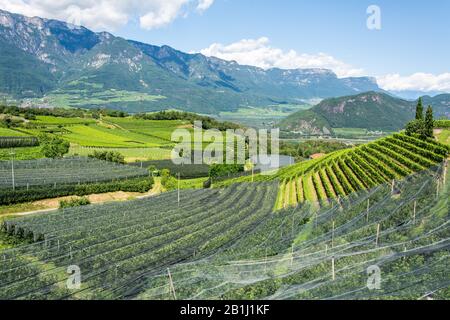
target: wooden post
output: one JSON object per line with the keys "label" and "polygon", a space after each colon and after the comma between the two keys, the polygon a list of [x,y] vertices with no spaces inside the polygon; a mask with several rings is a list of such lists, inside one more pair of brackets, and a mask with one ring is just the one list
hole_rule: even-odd
{"label": "wooden post", "polygon": [[440,181],[438,177],[436,184],[436,198],[440,197],[439,196],[439,187]]}
{"label": "wooden post", "polygon": [[335,222],[333,219],[332,226],[332,248],[334,248],[334,240],[335,226]]}
{"label": "wooden post", "polygon": [[380,229],[380,224],[378,224],[377,227],[376,243],[377,248],[379,243]]}
{"label": "wooden post", "polygon": [[413,222],[415,225],[416,219],[416,215],[417,201],[414,201],[413,216]]}
{"label": "wooden post", "polygon": [[335,271],[335,259],[333,256],[332,261],[332,279],[334,282],[336,278]]}
{"label": "wooden post", "polygon": [[293,265],[294,258],[293,254],[294,248],[294,244],[292,244],[291,249],[291,268]]}
{"label": "wooden post", "polygon": [[15,180],[14,163],[14,155],[15,155],[14,151],[11,151],[12,160],[11,161],[11,167],[12,183],[12,188],[14,192],[15,190]]}
{"label": "wooden post", "polygon": [[370,199],[368,199],[367,202],[367,206],[366,219],[366,223],[368,223],[369,219],[370,202]]}
{"label": "wooden post", "polygon": [[170,291],[174,298],[174,300],[177,300],[176,294],[172,278],[169,267],[167,270],[168,271],[169,283],[169,287]]}
{"label": "wooden post", "polygon": [[292,218],[292,226],[291,233],[291,237],[293,237],[294,231],[294,224],[295,222],[294,217],[295,211],[293,211]]}
{"label": "wooden post", "polygon": [[393,179],[392,182],[391,189],[391,193],[394,194],[395,183],[395,179]]}
{"label": "wooden post", "polygon": [[180,173],[178,173],[178,206],[180,206]]}
{"label": "wooden post", "polygon": [[267,247],[265,250],[265,257],[264,268],[264,272],[267,273]]}
{"label": "wooden post", "polygon": [[325,253],[327,256],[328,252],[328,246],[326,243],[325,248]]}

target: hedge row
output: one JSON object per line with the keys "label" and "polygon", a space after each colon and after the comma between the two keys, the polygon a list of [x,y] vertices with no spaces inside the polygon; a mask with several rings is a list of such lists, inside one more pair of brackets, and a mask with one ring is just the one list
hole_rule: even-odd
{"label": "hedge row", "polygon": [[325,190],[326,194],[329,199],[331,199],[335,197],[335,193],[334,192],[331,188],[330,182],[328,180],[325,172],[322,168],[320,171],[319,169],[319,175],[322,182],[322,184]]}
{"label": "hedge row", "polygon": [[396,144],[395,143],[396,139],[384,139],[379,141],[378,140],[378,144],[398,153],[422,166],[426,168],[432,167],[435,163],[424,157],[410,151]]}
{"label": "hedge row", "polygon": [[377,183],[373,181],[367,173],[363,171],[359,165],[350,157],[352,156],[348,156],[345,161],[347,165],[355,174],[365,186],[366,188],[370,188],[375,186],[378,184]]}
{"label": "hedge row", "polygon": [[120,191],[129,192],[138,192],[143,193],[149,191],[153,186],[154,180],[149,177],[147,178],[140,178],[111,182],[87,184],[77,184],[63,185],[56,188],[53,186],[46,186],[32,187],[28,189],[2,190],[0,197],[0,205],[8,205],[29,202],[44,199],[54,198],[72,195],[81,196],[92,194]]}
{"label": "hedge row", "polygon": [[384,176],[385,176],[384,181],[395,179],[397,178],[397,175],[389,168],[383,163],[382,163],[377,159],[373,157],[366,152],[365,152],[363,148],[359,149],[356,149],[355,152],[361,157],[367,160],[368,163],[375,168]]}
{"label": "hedge row", "polygon": [[26,147],[30,147],[39,146],[39,140],[35,137],[0,137],[0,148],[13,148]]}
{"label": "hedge row", "polygon": [[366,170],[366,171],[373,181],[377,183],[378,184],[382,184],[386,181],[385,177],[376,170],[366,161],[364,157],[362,157],[358,154],[355,152],[353,152],[349,154],[349,155],[354,158],[356,163],[363,169]]}
{"label": "hedge row", "polygon": [[371,144],[370,147],[380,152],[389,156],[409,169],[413,171],[420,171],[424,169],[424,167],[414,162],[398,153],[387,148],[381,145],[375,144]]}
{"label": "hedge row", "polygon": [[347,179],[339,167],[337,163],[333,163],[333,170],[338,180],[342,186],[345,193],[345,195],[351,194],[351,193],[355,191],[352,186],[348,181]]}
{"label": "hedge row", "polygon": [[403,134],[394,134],[393,137],[398,140],[408,143],[408,145],[412,145],[419,149],[421,148],[432,153],[445,157],[448,155],[449,151],[448,147],[447,147],[432,140],[431,139],[426,141],[420,139],[412,136],[410,136]]}
{"label": "hedge row", "polygon": [[371,144],[370,146],[366,147],[363,148],[364,151],[376,158],[380,161],[386,166],[387,166],[392,170],[395,172],[398,177],[396,178],[401,178],[406,176],[412,173],[412,171],[403,166],[398,164],[391,159],[391,158],[387,156],[383,153],[376,150],[372,148]]}
{"label": "hedge row", "polygon": [[366,188],[365,186],[358,178],[355,174],[347,165],[341,158],[338,162],[338,164],[342,171],[345,175],[355,191],[362,190]]}
{"label": "hedge row", "polygon": [[341,185],[338,181],[332,170],[330,166],[326,166],[325,170],[330,181],[335,192],[338,196],[345,196],[345,191]]}
{"label": "hedge row", "polygon": [[315,173],[313,173],[312,176],[312,180],[313,184],[317,197],[320,202],[326,201],[327,199],[326,193],[325,192],[322,188],[321,184]]}

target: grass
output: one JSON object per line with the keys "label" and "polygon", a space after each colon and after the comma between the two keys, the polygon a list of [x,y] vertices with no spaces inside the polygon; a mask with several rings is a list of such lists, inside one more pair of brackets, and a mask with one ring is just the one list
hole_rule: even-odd
{"label": "grass", "polygon": [[339,137],[341,138],[358,139],[378,137],[387,135],[393,133],[391,132],[384,132],[380,135],[369,134],[369,133],[367,129],[359,128],[333,128],[334,134]]}
{"label": "grass", "polygon": [[166,160],[171,158],[171,149],[165,148],[105,148],[99,147],[95,148],[84,147],[76,145],[72,145],[69,152],[69,155],[87,156],[94,153],[94,151],[112,151],[121,153],[124,157],[126,162],[131,163],[131,162],[161,160]]}
{"label": "grass", "polygon": [[222,112],[218,115],[220,120],[231,121],[239,123],[250,126],[261,127],[266,127],[268,123],[273,122],[278,122],[284,118],[298,111],[310,109],[313,106],[309,105],[301,105],[284,104],[280,105],[274,105],[261,107],[253,106],[249,106],[241,108],[236,112]]}
{"label": "grass", "polygon": [[32,121],[33,124],[40,125],[63,125],[61,126],[69,125],[86,124],[84,123],[92,124],[96,122],[94,119],[84,118],[68,118],[49,116],[38,116],[35,118],[37,119]]}
{"label": "grass", "polygon": [[192,131],[192,126],[190,123],[178,120],[145,120],[130,118],[104,118],[105,122],[115,125],[120,128],[133,132],[137,132],[164,140],[167,142],[171,142],[171,137],[174,130],[183,128]]}
{"label": "grass", "polygon": [[120,129],[109,129],[98,125],[82,126],[84,125],[80,125],[67,128],[70,133],[63,135],[63,138],[70,142],[81,146],[104,147],[158,147],[162,144],[167,144],[167,142],[158,138],[149,137],[144,135]]}
{"label": "grass", "polygon": [[5,206],[0,206],[0,218],[6,215],[14,214],[16,213],[29,212],[41,210],[46,209],[46,207],[45,206],[33,203],[20,203],[22,204],[17,204]]}
{"label": "grass", "polygon": [[[78,107],[85,107],[87,106],[111,104],[125,102],[135,102],[156,101],[166,98],[162,96],[151,95],[144,93],[130,91],[109,89],[110,90],[103,90],[99,87],[95,88],[100,90],[92,93],[87,90],[77,89],[72,90],[58,91],[48,95],[43,98],[33,99],[30,102],[37,105],[42,104],[48,104],[57,107],[65,108]],[[90,85],[95,87],[95,83]]]}
{"label": "grass", "polygon": [[17,131],[13,129],[6,128],[0,127],[0,137],[4,136],[9,137],[16,137],[27,136],[25,133]]}
{"label": "grass", "polygon": [[180,180],[180,188],[183,189],[202,189],[203,187],[203,183],[207,181],[208,179],[208,177],[203,177],[205,178],[188,179],[184,180]]}
{"label": "grass", "polygon": [[[41,147],[25,147],[23,148],[13,148],[12,150],[15,154],[15,156],[14,156],[16,160],[26,160],[39,159],[44,158],[44,156],[41,151]],[[0,149],[0,161],[4,161],[11,160],[11,149]]]}
{"label": "grass", "polygon": [[447,129],[442,129],[441,133],[437,134],[436,136],[439,142],[445,144],[450,145],[450,129],[446,128]]}

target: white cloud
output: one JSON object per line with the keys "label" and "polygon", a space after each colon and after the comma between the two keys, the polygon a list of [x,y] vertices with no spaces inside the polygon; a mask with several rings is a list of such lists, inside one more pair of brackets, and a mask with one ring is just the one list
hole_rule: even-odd
{"label": "white cloud", "polygon": [[198,1],[197,10],[198,10],[202,12],[203,11],[207,10],[214,2],[214,0],[200,0]]}
{"label": "white cloud", "polygon": [[444,73],[436,75],[429,73],[417,73],[407,76],[402,76],[398,74],[390,74],[383,76],[378,77],[377,80],[381,88],[386,90],[399,91],[411,90],[424,91],[435,91],[450,92],[450,73]]}
{"label": "white cloud", "polygon": [[252,65],[266,69],[276,67],[284,69],[309,68],[323,68],[333,70],[339,77],[360,76],[364,75],[364,70],[355,68],[348,64],[338,60],[327,54],[323,53],[313,54],[299,53],[294,50],[284,51],[278,48],[274,48],[269,45],[270,40],[266,37],[262,37],[258,39],[246,39],[227,45],[216,43],[212,44],[211,46],[200,51],[203,54],[207,56],[214,56],[226,60],[233,60],[245,65]]}
{"label": "white cloud", "polygon": [[159,28],[168,25],[177,18],[184,15],[194,7],[201,12],[207,9],[213,4],[214,0],[60,0],[56,1],[52,0],[0,0],[0,7],[1,9],[29,16],[37,16],[47,18],[57,19],[84,26],[97,30],[105,30],[112,31],[126,24],[134,18],[138,18],[142,28],[147,29]]}

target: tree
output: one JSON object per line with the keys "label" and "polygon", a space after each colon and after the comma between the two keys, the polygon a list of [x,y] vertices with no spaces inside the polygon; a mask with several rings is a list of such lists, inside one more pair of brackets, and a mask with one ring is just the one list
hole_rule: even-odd
{"label": "tree", "polygon": [[433,110],[431,104],[430,107],[429,105],[426,112],[425,123],[425,135],[430,138],[433,138],[433,132],[434,127]]}
{"label": "tree", "polygon": [[122,164],[125,164],[125,160],[124,156],[120,153],[115,151],[94,151],[94,153],[89,155],[88,157],[106,161],[111,162]]}
{"label": "tree", "polygon": [[427,137],[425,129],[425,122],[422,120],[412,120],[414,121],[410,121],[406,126],[406,134],[410,136],[417,134],[418,135],[422,138],[424,139]]}
{"label": "tree", "polygon": [[418,103],[416,109],[416,120],[423,120],[423,104],[421,96],[418,101]]}
{"label": "tree", "polygon": [[153,176],[152,177],[155,175],[158,175],[158,170],[156,166],[154,165],[150,165],[148,168],[149,173]]}
{"label": "tree", "polygon": [[69,142],[66,141],[58,137],[45,135],[41,135],[39,138],[40,144],[42,145],[42,149],[41,150],[45,157],[50,158],[60,158],[62,157],[69,152],[70,146]]}

